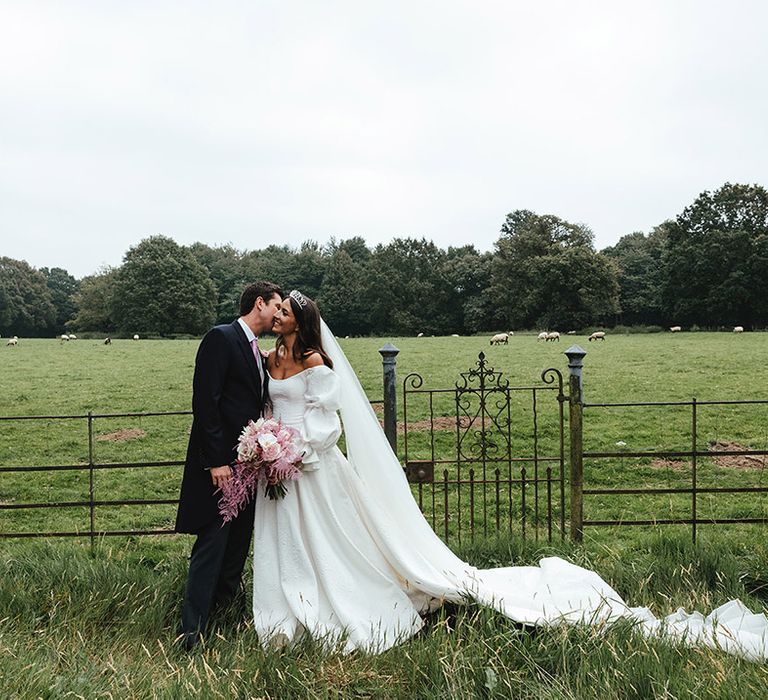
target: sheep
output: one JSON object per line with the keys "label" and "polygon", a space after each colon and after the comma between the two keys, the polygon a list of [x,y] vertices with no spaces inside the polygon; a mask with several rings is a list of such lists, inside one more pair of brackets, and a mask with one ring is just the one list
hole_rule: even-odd
{"label": "sheep", "polygon": [[733,332],[736,333],[740,333],[744,332],[744,330],[743,326],[736,326],[733,328]]}
{"label": "sheep", "polygon": [[679,326],[673,326],[669,328],[670,332],[681,332],[682,328]]}
{"label": "sheep", "polygon": [[68,341],[70,340],[69,336],[66,334],[62,334],[59,339],[60,339],[61,342]]}
{"label": "sheep", "polygon": [[140,338],[140,336],[138,334],[134,334],[133,339],[134,341],[138,341]]}
{"label": "sheep", "polygon": [[576,331],[574,330],[570,330],[569,332],[568,330],[566,334],[570,336],[572,335],[576,335]]}
{"label": "sheep", "polygon": [[514,335],[514,332],[511,330],[507,332],[508,336],[510,336],[510,337]]}
{"label": "sheep", "polygon": [[490,338],[490,345],[508,344],[508,333],[499,333]]}
{"label": "sheep", "polygon": [[68,339],[71,340],[76,340],[77,338],[77,336],[73,334],[69,334]]}
{"label": "sheep", "polygon": [[554,332],[550,332],[546,334],[546,341],[555,341],[559,342],[560,338],[560,333],[555,331]]}
{"label": "sheep", "polygon": [[590,342],[594,340],[605,340],[606,333],[602,331],[598,331],[600,332],[595,332],[590,335],[588,339]]}
{"label": "sheep", "polygon": [[421,332],[417,334],[416,337],[419,338],[423,337],[423,332]]}
{"label": "sheep", "polygon": [[111,345],[112,343],[112,341],[110,337],[106,337],[104,341],[104,345]]}
{"label": "sheep", "polygon": [[546,332],[540,332],[537,337],[537,340],[547,340],[548,333]]}
{"label": "sheep", "polygon": [[7,341],[6,346],[16,347],[18,344],[18,338],[17,336],[13,336]]}
{"label": "sheep", "polygon": [[451,337],[460,337],[459,334],[451,334]]}

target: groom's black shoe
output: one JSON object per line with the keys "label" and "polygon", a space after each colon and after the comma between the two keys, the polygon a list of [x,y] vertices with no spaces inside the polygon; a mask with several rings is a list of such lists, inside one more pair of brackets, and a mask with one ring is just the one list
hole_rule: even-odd
{"label": "groom's black shoe", "polygon": [[212,617],[217,617],[219,623],[228,626],[237,626],[251,619],[252,611],[248,603],[244,588],[241,584],[235,594],[218,599],[213,603],[211,614]]}
{"label": "groom's black shoe", "polygon": [[202,639],[202,635],[196,631],[194,632],[180,632],[179,635],[175,641],[181,649],[187,652],[193,651],[200,643]]}

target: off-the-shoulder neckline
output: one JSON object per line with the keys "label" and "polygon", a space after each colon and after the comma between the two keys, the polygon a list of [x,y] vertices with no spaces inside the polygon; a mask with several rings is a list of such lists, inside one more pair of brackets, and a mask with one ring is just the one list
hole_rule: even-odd
{"label": "off-the-shoulder neckline", "polygon": [[273,377],[269,371],[267,371],[271,381],[285,381],[292,378],[314,370],[325,369],[331,370],[325,365],[320,365],[316,367],[310,367],[300,371],[296,373],[283,378],[277,378]]}

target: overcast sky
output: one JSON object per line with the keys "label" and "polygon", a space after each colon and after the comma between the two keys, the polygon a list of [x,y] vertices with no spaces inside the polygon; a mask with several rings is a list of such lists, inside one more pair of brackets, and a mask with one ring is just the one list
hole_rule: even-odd
{"label": "overcast sky", "polygon": [[362,1],[82,1],[0,0],[0,253],[37,266],[61,266],[79,278],[104,265],[118,265],[129,246],[160,232],[182,243],[232,244],[242,249],[361,235],[372,245],[399,236],[428,237],[442,247],[470,242],[490,251],[507,212],[523,207],[589,225],[600,248],[676,215],[702,191],[729,182],[768,184],[768,4],[760,0],[608,2]]}

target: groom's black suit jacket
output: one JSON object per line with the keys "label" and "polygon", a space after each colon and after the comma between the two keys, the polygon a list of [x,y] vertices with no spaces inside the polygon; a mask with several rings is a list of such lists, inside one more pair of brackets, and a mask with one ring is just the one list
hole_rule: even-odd
{"label": "groom's black suit jacket", "polygon": [[208,469],[232,463],[236,456],[236,445],[242,429],[251,419],[256,420],[262,412],[268,376],[264,368],[265,385],[264,392],[255,358],[244,331],[237,320],[232,323],[214,327],[203,338],[197,353],[193,384],[193,421],[186,459],[176,523],[176,532],[197,533],[218,517],[218,497]]}

